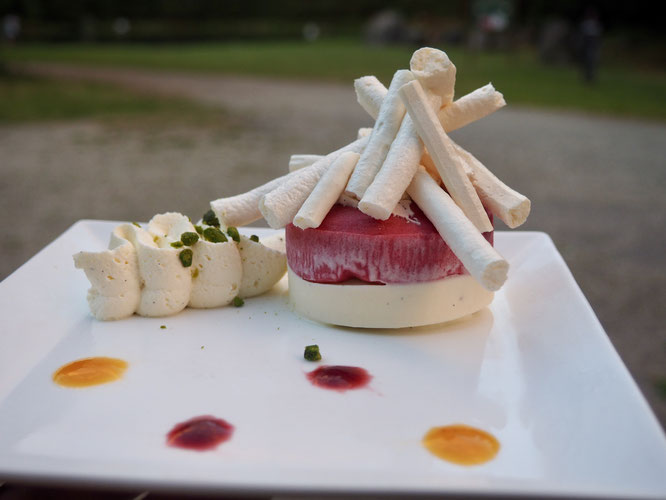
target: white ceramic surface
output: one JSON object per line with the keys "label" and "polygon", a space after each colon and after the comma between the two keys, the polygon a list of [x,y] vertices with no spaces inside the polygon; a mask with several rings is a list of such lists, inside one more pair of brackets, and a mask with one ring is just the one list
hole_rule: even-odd
{"label": "white ceramic surface", "polygon": [[[80,221],[0,284],[0,480],[39,480],[160,489],[193,489],[225,493],[448,493],[666,497],[666,438],[550,239],[545,234],[530,232],[497,233],[496,248],[512,263],[508,281],[489,308],[468,319],[445,325],[390,331],[330,327],[302,319],[288,309],[284,281],[269,294],[247,300],[244,307],[186,311],[170,318],[133,318],[109,323],[94,321],[87,311],[85,275],[74,268],[71,255],[79,250],[103,250],[114,222]],[[421,438],[430,427],[460,422],[490,431],[502,444],[496,459],[476,467],[457,466],[434,457],[420,445]],[[130,367],[120,382],[82,389],[56,387],[50,377],[57,368],[71,360],[99,355],[123,358]],[[205,413],[222,418],[236,426],[233,438],[213,451],[198,452],[166,447],[165,434],[177,423]],[[342,393],[315,388],[304,375],[317,366],[302,359],[304,345],[319,343],[325,364],[359,365],[374,376],[368,388]],[[245,233],[267,234],[268,230],[251,229]]]}

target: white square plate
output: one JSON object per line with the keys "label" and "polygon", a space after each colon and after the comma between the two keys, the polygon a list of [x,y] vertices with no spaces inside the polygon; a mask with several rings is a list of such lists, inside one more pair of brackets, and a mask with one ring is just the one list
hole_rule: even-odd
{"label": "white square plate", "polygon": [[[298,317],[288,308],[285,281],[267,295],[247,300],[244,307],[186,311],[171,318],[138,318],[100,323],[89,316],[85,297],[88,286],[84,273],[73,268],[72,253],[105,248],[114,222],[80,221],[0,284],[2,331],[0,338],[0,479],[68,482],[72,483],[246,494],[335,493],[560,495],[661,498],[666,496],[666,438],[549,237],[539,232],[496,233],[496,247],[511,262],[510,277],[489,308],[464,321],[429,327],[399,330],[358,330],[321,325]],[[462,422],[488,431],[500,440],[501,450],[493,461],[465,468],[436,458],[423,448],[420,440],[430,427]],[[83,389],[65,389],[52,383],[52,372],[69,361],[97,355],[117,357],[130,363],[124,378],[115,383]],[[165,435],[175,424],[199,415],[214,415],[235,425],[234,437],[213,451],[197,452],[165,446]],[[317,366],[302,359],[304,345],[318,343],[325,363],[361,366],[374,376],[368,388],[342,393],[315,388],[304,375]],[[261,235],[269,230],[248,229]]]}

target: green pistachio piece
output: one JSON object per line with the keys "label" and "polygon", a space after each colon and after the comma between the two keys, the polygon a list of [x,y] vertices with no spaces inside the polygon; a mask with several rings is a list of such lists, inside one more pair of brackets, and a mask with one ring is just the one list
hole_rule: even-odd
{"label": "green pistachio piece", "polygon": [[237,228],[232,226],[231,226],[227,228],[227,235],[237,242],[240,242],[240,235]]}
{"label": "green pistachio piece", "polygon": [[187,248],[186,248],[179,253],[179,258],[184,268],[185,267],[189,267],[192,265],[193,253],[191,249]]}
{"label": "green pistachio piece", "polygon": [[180,241],[185,245],[187,246],[191,246],[195,244],[199,239],[199,235],[195,232],[185,232],[181,234],[181,235]]}
{"label": "green pistachio piece", "polygon": [[218,227],[219,228],[220,227],[220,223],[214,212],[210,209],[203,215],[202,219],[204,223],[210,226]]}
{"label": "green pistachio piece", "polygon": [[207,241],[215,243],[227,242],[228,240],[224,234],[218,228],[214,227],[209,227],[203,230],[203,238]]}

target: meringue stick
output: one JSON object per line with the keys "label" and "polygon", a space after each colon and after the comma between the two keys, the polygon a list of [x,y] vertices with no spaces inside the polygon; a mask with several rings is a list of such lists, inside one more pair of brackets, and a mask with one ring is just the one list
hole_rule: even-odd
{"label": "meringue stick", "polygon": [[451,198],[423,168],[419,168],[407,191],[410,196],[433,224],[443,239],[463,264],[467,270],[482,286],[491,291],[497,291],[506,280],[509,264],[492,246],[475,227]]}
{"label": "meringue stick", "polygon": [[439,119],[444,128],[448,132],[463,127],[468,124],[486,116],[506,105],[503,95],[499,92],[490,83],[472,92],[441,108],[438,114]]}
{"label": "meringue stick", "polygon": [[428,150],[447,189],[452,198],[477,228],[481,232],[491,231],[493,227],[477,194],[471,182],[465,172],[464,165],[451,140],[443,129],[434,111],[429,105],[426,94],[418,81],[412,81],[401,88],[400,94],[419,134]]}
{"label": "meringue stick", "polygon": [[[289,172],[312,165],[316,161],[324,157],[323,155],[307,154],[295,154],[291,156],[289,162]],[[361,139],[368,136],[372,133],[372,127],[363,127],[358,129],[357,139]]]}
{"label": "meringue stick", "polygon": [[[377,219],[384,220],[388,219],[410,183],[417,170],[424,151],[423,143],[418,134],[411,117],[407,114],[403,119],[398,133],[381,168],[359,202],[358,207],[362,212]],[[431,93],[429,101],[433,109],[438,109],[442,98]]]}
{"label": "meringue stick", "polygon": [[453,99],[456,76],[456,67],[450,60],[446,53],[440,50],[428,47],[423,47],[414,52],[410,61],[410,68],[414,76],[418,79],[425,90],[441,97],[441,102],[442,106],[446,106],[451,103]]}
{"label": "meringue stick", "polygon": [[[383,220],[388,218],[410,183],[418,167],[424,148],[412,117],[406,116],[403,120],[400,130],[380,170],[359,202],[359,210],[373,217]],[[415,68],[417,80],[411,80],[408,85],[422,81],[429,86],[424,95],[428,96],[426,104],[433,115],[442,106],[442,99],[452,99],[455,80],[455,68],[444,52],[434,49],[420,49],[414,53],[410,65]]]}
{"label": "meringue stick", "polygon": [[323,220],[343,192],[349,178],[360,157],[359,153],[345,152],[337,158],[322,176],[311,193],[301,207],[293,220],[294,225],[302,229],[313,228],[317,228]]}
{"label": "meringue stick", "polygon": [[[421,159],[420,164],[425,168],[428,173],[436,182],[441,183],[441,178],[437,170],[437,168],[427,150],[425,150]],[[471,175],[471,170],[466,170],[468,177]]]}
{"label": "meringue stick", "polygon": [[[464,96],[441,108],[438,114],[442,126],[446,132],[450,132],[486,116],[506,105],[503,95],[495,90],[493,85],[489,84]],[[356,88],[359,102],[363,101],[369,107],[364,107],[370,116],[376,117],[381,103],[381,96],[385,95],[386,89],[378,90],[376,86],[363,86]],[[377,103],[377,108],[367,109]]]}
{"label": "meringue stick", "polygon": [[295,154],[291,156],[289,162],[289,173],[299,169],[307,167],[311,165],[323,157],[322,155],[308,154]]}
{"label": "meringue stick", "polygon": [[[483,203],[508,226],[513,228],[523,224],[529,214],[530,209],[529,200],[504,184],[470,154],[472,160],[461,153],[465,162],[466,172]],[[506,105],[503,95],[495,90],[491,83],[458,99],[452,103],[440,109],[438,116],[444,130],[448,132],[462,127],[486,116]],[[427,151],[425,151],[420,162],[435,180],[441,180],[434,163]],[[370,102],[379,102],[379,93],[374,96],[359,95],[359,101]],[[376,91],[376,86],[362,86],[357,88],[357,93],[372,92]],[[366,109],[373,117],[379,111]],[[456,151],[461,152],[457,144]]]}
{"label": "meringue stick", "polygon": [[382,165],[399,130],[406,109],[399,96],[398,91],[403,85],[415,79],[409,70],[398,70],[394,75],[387,93],[381,104],[378,116],[369,139],[367,146],[361,155],[345,189],[345,194],[361,199]]}
{"label": "meringue stick", "polygon": [[371,127],[363,127],[358,129],[357,138],[359,139],[368,136],[372,133],[373,128]]}
{"label": "meringue stick", "polygon": [[292,176],[301,170],[299,170],[274,179],[245,193],[225,198],[221,198],[210,202],[211,208],[217,217],[223,227],[234,226],[238,227],[249,224],[261,218],[262,216],[258,208],[258,204],[261,198],[266,194],[279,186]]}
{"label": "meringue stick", "polygon": [[498,217],[510,228],[515,228],[523,224],[530,213],[531,203],[528,198],[509,187],[500,180],[477,159],[473,155],[457,144],[453,143],[457,153],[465,162],[468,175],[482,202],[492,213]]}
{"label": "meringue stick", "polygon": [[258,203],[259,211],[271,228],[277,229],[282,228],[291,223],[300,208],[314,188],[323,174],[340,155],[348,151],[360,154],[368,144],[369,136],[355,141],[342,148],[327,155],[308,167],[293,172],[287,175],[285,180],[278,186],[261,197]]}
{"label": "meringue stick", "polygon": [[245,193],[226,198],[221,198],[210,202],[211,208],[223,226],[244,226],[261,218],[262,214],[258,207],[261,200],[266,194],[286,183],[297,183],[301,176],[308,176],[305,172],[314,167],[320,162],[327,162],[326,167],[341,153],[348,150],[356,150],[364,147],[368,139],[364,138],[353,142],[325,156],[310,166],[294,171],[272,180]]}
{"label": "meringue stick", "polygon": [[[290,162],[290,171],[293,167],[294,170],[308,166],[324,156],[319,155],[313,155],[301,154],[299,155],[292,155]],[[343,191],[338,200],[338,203],[347,206],[358,207],[358,200],[353,197],[345,195]],[[358,136],[359,139],[370,135],[372,128],[360,128]],[[312,163],[307,163],[311,160],[312,158]]]}
{"label": "meringue stick", "polygon": [[385,86],[374,76],[365,76],[354,80],[354,86],[358,102],[371,117],[376,120],[378,116],[381,105],[388,92]]}

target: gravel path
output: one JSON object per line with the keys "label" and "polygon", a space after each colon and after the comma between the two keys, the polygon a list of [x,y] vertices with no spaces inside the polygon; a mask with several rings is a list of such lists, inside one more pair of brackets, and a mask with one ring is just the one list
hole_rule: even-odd
{"label": "gravel path", "polygon": [[[1,279],[79,218],[144,220],[161,211],[178,210],[198,218],[211,199],[249,189],[285,171],[290,153],[325,153],[354,139],[357,128],[372,123],[355,101],[352,85],[293,82],[230,76],[202,76],[109,69],[97,70],[73,67],[43,65],[30,67],[35,72],[59,77],[97,79],[146,90],[190,97],[225,109],[235,127],[161,124],[115,127],[93,121],[0,127],[0,204],[7,220],[25,223],[5,229],[0,246],[3,257],[0,272]],[[656,385],[666,383],[666,274],[666,202],[663,195],[666,184],[666,125],[508,107],[453,134],[454,138],[471,151],[503,180],[532,199],[533,211],[525,228],[550,233],[620,354],[660,418],[666,425],[666,402]]]}

